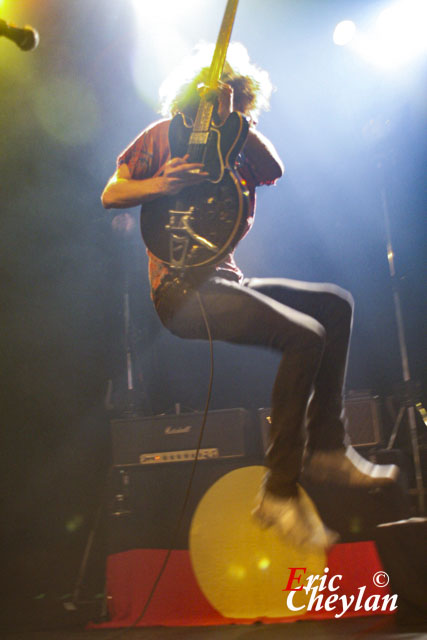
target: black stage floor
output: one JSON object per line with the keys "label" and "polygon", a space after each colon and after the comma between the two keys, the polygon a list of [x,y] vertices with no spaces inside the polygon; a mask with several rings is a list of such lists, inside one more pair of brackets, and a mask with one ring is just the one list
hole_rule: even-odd
{"label": "black stage floor", "polygon": [[195,640],[269,640],[331,640],[342,638],[349,640],[369,640],[377,638],[383,640],[427,640],[427,625],[417,626],[399,626],[392,616],[370,617],[317,622],[311,621],[303,621],[292,623],[265,625],[261,624],[247,625],[235,625],[215,627],[156,627],[133,629],[104,630],[64,629],[41,631],[8,631],[0,634],[1,640]]}

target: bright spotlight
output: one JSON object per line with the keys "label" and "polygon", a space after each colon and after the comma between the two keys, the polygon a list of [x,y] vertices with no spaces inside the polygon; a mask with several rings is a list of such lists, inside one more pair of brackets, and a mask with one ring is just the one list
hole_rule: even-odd
{"label": "bright spotlight", "polygon": [[359,35],[351,46],[365,59],[376,66],[386,69],[395,69],[403,66],[413,59],[427,52],[426,26],[427,22],[427,2],[423,0],[400,0],[381,11],[377,18],[375,26],[368,32]]}
{"label": "bright spotlight", "polygon": [[427,4],[424,0],[401,0],[395,4],[383,10],[378,17],[377,24],[378,41],[381,47],[381,54],[379,60],[381,66],[392,67],[400,66],[427,50],[426,44]]}
{"label": "bright spotlight", "polygon": [[[192,47],[200,38],[199,31],[200,25],[204,20],[206,29],[206,19],[209,27],[214,24],[213,17],[209,25],[210,13],[199,0],[182,0],[178,2],[174,0],[130,0],[133,7],[138,38],[132,62],[134,80],[138,91],[144,99],[154,104],[153,96],[157,96],[157,90],[161,80],[176,66],[177,62],[190,53]],[[216,37],[216,28],[214,33]]]}
{"label": "bright spotlight", "polygon": [[340,46],[344,46],[350,43],[353,39],[356,32],[356,26],[354,22],[350,20],[345,20],[338,23],[335,28],[333,35],[333,40],[336,45]]}

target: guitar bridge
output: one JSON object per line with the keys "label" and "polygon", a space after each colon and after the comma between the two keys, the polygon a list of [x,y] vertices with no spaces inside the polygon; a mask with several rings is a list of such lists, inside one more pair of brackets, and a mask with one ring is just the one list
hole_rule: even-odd
{"label": "guitar bridge", "polygon": [[194,244],[199,245],[214,253],[218,252],[218,247],[213,243],[195,232],[191,225],[195,208],[193,205],[187,210],[169,209],[169,223],[165,228],[170,232],[169,241],[169,245],[170,263],[173,268],[185,268],[187,265],[187,258],[190,248],[190,238],[193,242],[191,244],[191,251],[194,247]]}

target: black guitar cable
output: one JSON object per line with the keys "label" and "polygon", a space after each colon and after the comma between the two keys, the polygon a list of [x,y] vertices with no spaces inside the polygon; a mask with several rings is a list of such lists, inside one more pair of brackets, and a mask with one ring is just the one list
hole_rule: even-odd
{"label": "black guitar cable", "polygon": [[184,499],[178,519],[172,534],[170,543],[165,557],[142,610],[136,619],[130,626],[123,630],[113,633],[104,640],[114,640],[124,637],[126,633],[136,628],[146,613],[166,568],[182,524],[183,519],[189,499],[197,465],[198,458],[205,429],[212,391],[214,372],[214,364],[213,341],[206,310],[202,301],[199,291],[196,291],[196,294],[204,322],[209,343],[210,363],[210,372],[208,388],[203,417],[196,449],[195,457],[191,468],[190,475]]}

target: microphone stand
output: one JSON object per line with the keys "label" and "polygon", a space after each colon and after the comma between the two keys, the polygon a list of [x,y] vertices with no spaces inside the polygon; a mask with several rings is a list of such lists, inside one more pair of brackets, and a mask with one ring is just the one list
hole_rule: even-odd
{"label": "microphone stand", "polygon": [[411,378],[401,302],[394,261],[395,256],[392,243],[388,201],[383,170],[383,164],[381,160],[376,164],[382,176],[382,183],[380,189],[381,200],[386,236],[387,256],[391,281],[400,352],[403,380],[402,386],[403,392],[403,402],[396,418],[386,450],[392,449],[405,413],[407,414],[415,476],[418,511],[421,516],[425,514],[425,502],[423,478],[417,430],[416,416],[417,412],[427,427],[427,412],[420,402],[416,397],[416,386]]}
{"label": "microphone stand", "polygon": [[145,386],[145,382],[141,368],[137,361],[136,352],[137,332],[134,325],[132,314],[131,287],[132,275],[135,269],[135,264],[138,264],[135,247],[133,243],[132,232],[135,227],[135,220],[127,213],[116,215],[112,223],[113,230],[116,236],[122,262],[122,288],[121,301],[122,331],[122,356],[125,369],[126,389],[122,391],[122,398],[115,407],[114,401],[110,407],[118,410],[123,416],[132,417],[137,417],[142,414],[152,414],[152,410]]}

